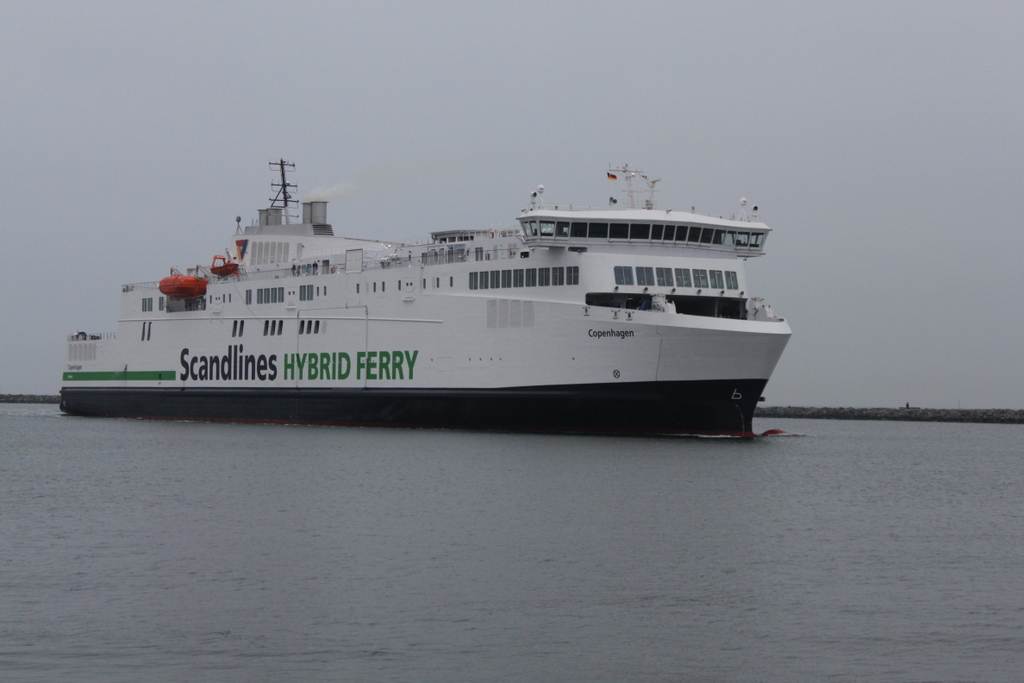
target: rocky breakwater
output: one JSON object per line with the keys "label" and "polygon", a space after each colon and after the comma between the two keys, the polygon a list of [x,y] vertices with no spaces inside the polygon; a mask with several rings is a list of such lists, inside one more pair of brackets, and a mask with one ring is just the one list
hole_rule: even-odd
{"label": "rocky breakwater", "polygon": [[37,395],[15,394],[0,394],[0,403],[15,403],[38,404],[56,404],[60,402],[60,395]]}
{"label": "rocky breakwater", "polygon": [[758,418],[836,419],[843,420],[870,420],[944,422],[1023,424],[1024,424],[1024,410],[994,409],[935,409],[907,407],[895,408],[824,408],[802,407],[766,407],[758,406],[754,416]]}

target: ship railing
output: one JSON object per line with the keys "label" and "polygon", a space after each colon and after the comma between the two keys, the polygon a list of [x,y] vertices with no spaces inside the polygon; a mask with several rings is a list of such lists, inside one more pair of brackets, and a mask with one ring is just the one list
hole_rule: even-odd
{"label": "ship railing", "polygon": [[143,282],[126,284],[122,285],[122,291],[123,293],[140,290],[149,290],[158,289],[159,284],[156,280],[151,282]]}
{"label": "ship railing", "polygon": [[80,331],[75,333],[69,334],[67,338],[68,342],[85,341],[108,340],[116,338],[116,333],[112,332],[98,333],[87,333],[83,331]]}

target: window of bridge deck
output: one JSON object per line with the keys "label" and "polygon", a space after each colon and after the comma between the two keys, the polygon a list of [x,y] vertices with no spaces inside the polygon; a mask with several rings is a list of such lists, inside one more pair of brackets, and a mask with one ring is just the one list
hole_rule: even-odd
{"label": "window of bridge deck", "polygon": [[651,238],[651,226],[648,224],[632,224],[630,227],[630,239],[639,240],[646,240]]}
{"label": "window of bridge deck", "polygon": [[608,238],[608,223],[589,223],[589,230],[588,234],[590,238]]}

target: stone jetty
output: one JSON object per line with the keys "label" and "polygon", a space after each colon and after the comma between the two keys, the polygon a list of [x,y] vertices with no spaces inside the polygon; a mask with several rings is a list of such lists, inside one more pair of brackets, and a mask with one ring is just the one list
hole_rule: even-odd
{"label": "stone jetty", "polygon": [[1011,424],[1024,424],[1024,410],[996,409],[937,409],[908,407],[892,408],[848,408],[780,407],[770,407],[758,406],[754,414],[755,418],[788,418],[811,419],[911,421],[930,422],[996,423]]}
{"label": "stone jetty", "polygon": [[60,402],[60,395],[38,395],[16,394],[0,394],[0,403],[18,403],[41,404],[56,404]]}

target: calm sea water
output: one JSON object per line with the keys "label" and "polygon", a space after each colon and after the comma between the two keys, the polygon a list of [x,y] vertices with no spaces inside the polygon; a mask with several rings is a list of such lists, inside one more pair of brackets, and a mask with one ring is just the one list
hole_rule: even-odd
{"label": "calm sea water", "polygon": [[61,416],[54,406],[0,406],[0,681],[1013,681],[1024,675],[1024,461],[1021,426],[762,420],[754,426],[804,434],[755,440],[640,439],[105,420]]}

